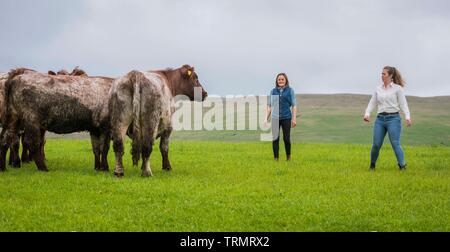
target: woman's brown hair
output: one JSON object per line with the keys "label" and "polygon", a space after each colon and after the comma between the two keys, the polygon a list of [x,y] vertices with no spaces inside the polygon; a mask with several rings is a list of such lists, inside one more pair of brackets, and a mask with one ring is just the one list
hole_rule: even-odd
{"label": "woman's brown hair", "polygon": [[284,76],[284,77],[286,80],[286,86],[289,86],[289,81],[287,75],[284,73],[279,73],[276,77],[275,83],[275,87],[278,87],[278,77],[280,76]]}
{"label": "woman's brown hair", "polygon": [[394,67],[389,66],[385,66],[384,69],[387,70],[388,74],[392,76],[392,82],[403,87],[405,86],[405,82],[401,75],[401,73]]}

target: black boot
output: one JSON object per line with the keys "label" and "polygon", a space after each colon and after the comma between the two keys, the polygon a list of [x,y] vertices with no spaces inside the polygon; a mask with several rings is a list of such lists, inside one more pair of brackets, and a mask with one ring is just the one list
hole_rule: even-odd
{"label": "black boot", "polygon": [[402,166],[400,165],[398,165],[400,170],[401,171],[405,171],[406,169],[406,164]]}
{"label": "black boot", "polygon": [[372,163],[370,165],[370,171],[375,171],[375,165],[376,164]]}
{"label": "black boot", "polygon": [[286,161],[291,161],[291,155],[287,155]]}

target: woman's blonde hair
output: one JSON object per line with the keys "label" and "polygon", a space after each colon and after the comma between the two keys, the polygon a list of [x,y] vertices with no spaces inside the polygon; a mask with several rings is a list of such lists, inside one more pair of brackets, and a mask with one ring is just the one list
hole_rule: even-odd
{"label": "woman's blonde hair", "polygon": [[405,82],[401,75],[401,73],[394,67],[389,66],[385,66],[383,69],[387,70],[388,74],[392,76],[392,82],[403,87],[405,86]]}

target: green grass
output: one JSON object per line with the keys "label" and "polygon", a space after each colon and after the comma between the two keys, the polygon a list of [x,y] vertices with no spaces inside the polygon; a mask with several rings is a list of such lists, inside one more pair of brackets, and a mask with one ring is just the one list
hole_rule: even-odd
{"label": "green grass", "polygon": [[[93,171],[93,159],[89,140],[47,140],[46,151],[50,173],[41,173],[31,164],[18,169],[9,168],[7,172],[0,174],[0,231],[446,231],[450,231],[450,148],[443,146],[404,146],[408,167],[407,172],[399,172],[393,152],[387,141],[381,153],[376,172],[368,172],[370,146],[358,144],[324,144],[295,142],[293,146],[293,160],[289,163],[284,161],[274,162],[271,157],[271,144],[264,142],[227,143],[211,141],[172,141],[170,155],[174,170],[168,173],[161,170],[161,158],[157,147],[152,156],[153,178],[140,178],[140,170],[131,167],[130,147],[127,143],[125,178],[116,179],[111,173],[101,173]],[[112,170],[114,158],[111,153],[109,161]]]}

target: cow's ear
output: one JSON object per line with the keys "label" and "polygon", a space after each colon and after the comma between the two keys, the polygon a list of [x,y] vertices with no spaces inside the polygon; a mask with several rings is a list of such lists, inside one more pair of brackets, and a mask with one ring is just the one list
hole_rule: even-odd
{"label": "cow's ear", "polygon": [[185,65],[181,68],[181,72],[183,76],[184,77],[188,78],[192,75],[194,70],[193,69],[193,68],[187,65]]}

